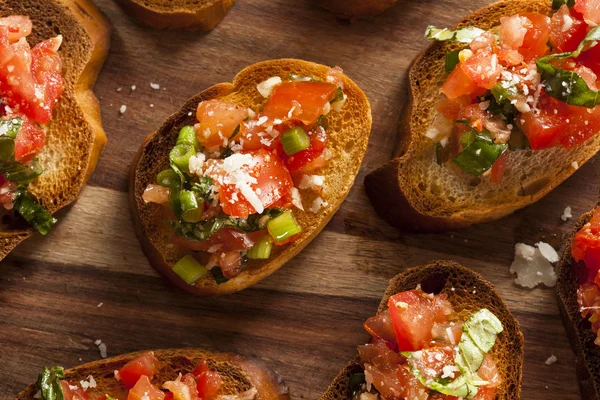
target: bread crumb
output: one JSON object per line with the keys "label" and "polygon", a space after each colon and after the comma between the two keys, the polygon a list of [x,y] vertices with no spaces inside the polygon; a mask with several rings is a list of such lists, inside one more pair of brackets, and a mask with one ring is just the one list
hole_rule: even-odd
{"label": "bread crumb", "polygon": [[121,92],[122,88],[120,87],[119,86],[116,90],[116,92]]}
{"label": "bread crumb", "polygon": [[132,92],[136,90],[136,85],[132,85],[131,88],[131,90]]}
{"label": "bread crumb", "polygon": [[557,357],[555,355],[551,355],[545,362],[546,365],[550,365],[556,363],[557,361]]}
{"label": "bread crumb", "polygon": [[99,339],[95,341],[95,345],[98,346],[103,342]]}
{"label": "bread crumb", "polygon": [[572,218],[572,211],[571,207],[567,206],[563,212],[563,213],[561,216],[562,221],[566,221],[565,222],[569,219]]}
{"label": "bread crumb", "polygon": [[103,302],[101,302],[96,306],[99,308],[103,306]]}
{"label": "bread crumb", "polygon": [[119,111],[120,114],[122,115],[126,112],[127,108],[127,106],[125,105],[121,105]]}
{"label": "bread crumb", "polygon": [[102,343],[98,346],[100,353],[100,354],[103,359],[106,358],[107,358],[107,348],[106,344]]}
{"label": "bread crumb", "polygon": [[577,161],[573,161],[571,165],[573,169],[577,170],[579,167],[579,165]]}
{"label": "bread crumb", "polygon": [[160,89],[160,85],[156,83],[152,83],[151,81],[150,86],[151,88],[155,90],[159,90]]}

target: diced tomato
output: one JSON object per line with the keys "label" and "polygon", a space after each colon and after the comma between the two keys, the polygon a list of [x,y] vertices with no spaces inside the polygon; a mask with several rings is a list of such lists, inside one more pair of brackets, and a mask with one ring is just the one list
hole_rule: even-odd
{"label": "diced tomato", "polygon": [[434,324],[446,321],[447,317],[453,310],[451,305],[444,296],[440,295],[435,296],[424,293],[422,290],[413,290],[402,292],[390,297],[388,305],[395,330],[399,351],[415,351],[430,343],[432,339],[432,329]]}
{"label": "diced tomato", "polygon": [[434,323],[432,330],[432,334],[433,340],[438,344],[444,344],[455,345],[459,343],[462,335],[462,322],[449,322]]}
{"label": "diced tomato", "polygon": [[587,269],[596,272],[600,269],[600,208],[597,208],[594,212],[592,219],[577,232],[573,240],[571,255],[576,262],[584,261]]}
{"label": "diced tomato", "polygon": [[598,76],[600,76],[600,45],[597,45],[582,52],[576,59],[577,63],[589,68]]}
{"label": "diced tomato", "polygon": [[226,145],[229,139],[237,128],[248,115],[248,110],[237,105],[218,99],[211,99],[199,103],[196,114],[197,118],[200,122],[196,130],[198,139],[202,145],[208,148],[222,147]]}
{"label": "diced tomato", "polygon": [[164,394],[166,395],[165,396],[164,400],[174,400],[174,396],[173,393],[169,392],[168,392]]}
{"label": "diced tomato", "polygon": [[499,63],[498,56],[484,51],[481,51],[469,58],[465,62],[460,63],[460,67],[467,76],[479,87],[487,89],[493,88],[498,81],[503,69],[502,65]]}
{"label": "diced tomato", "polygon": [[165,382],[162,387],[168,390],[172,393],[175,400],[208,400],[199,396],[197,388],[196,378],[191,374],[187,374],[183,376],[179,375],[175,381]]}
{"label": "diced tomato", "polygon": [[423,349],[421,352],[421,357],[411,359],[411,362],[414,367],[419,370],[426,379],[433,379],[441,377],[443,368],[447,366],[455,366],[454,358],[455,354],[455,350],[453,346],[436,346]]}
{"label": "diced tomato", "polygon": [[407,366],[402,366],[397,369],[397,377],[402,386],[403,390],[402,394],[400,398],[403,398],[413,400],[429,400],[429,390],[421,384],[418,380],[410,371]]}
{"label": "diced tomato", "polygon": [[390,314],[389,309],[388,309],[366,320],[363,326],[368,333],[376,339],[381,339],[388,343],[394,347],[396,346],[396,337]]}
{"label": "diced tomato", "polygon": [[501,378],[496,365],[492,358],[489,354],[486,354],[483,362],[478,371],[478,374],[481,379],[485,381],[490,382],[490,384],[482,387],[479,386],[477,395],[474,398],[474,400],[494,400],[496,391],[496,387],[501,383]]}
{"label": "diced tomato", "polygon": [[[293,186],[293,182],[291,176],[282,159],[275,154],[271,153],[264,149],[259,150],[245,153],[251,155],[253,160],[251,165],[245,165],[240,168],[253,178],[256,179],[256,183],[250,183],[249,186],[256,195],[265,209],[278,201],[290,191]],[[223,212],[234,217],[246,218],[251,214],[255,213],[256,209],[233,183],[219,183],[218,175],[213,177],[219,188],[219,197]]]}
{"label": "diced tomato", "polygon": [[576,11],[582,14],[584,19],[592,22],[596,24],[600,24],[600,0],[577,0],[572,8]]}
{"label": "diced tomato", "polygon": [[169,188],[156,184],[149,184],[144,191],[142,198],[146,203],[167,204],[169,203],[169,196],[170,192]]}
{"label": "diced tomato", "polygon": [[522,13],[519,15],[526,18],[531,22],[532,26],[527,28],[527,32],[524,38],[522,46],[519,49],[519,53],[523,55],[526,62],[536,59],[548,53],[550,49],[547,44],[550,38],[551,23],[550,18],[544,15],[536,13]]}
{"label": "diced tomato", "polygon": [[273,120],[278,119],[285,121],[291,119],[301,120],[305,125],[313,125],[324,112],[327,103],[332,100],[338,87],[333,83],[325,82],[308,81],[306,82],[284,82],[273,88],[272,94],[264,108],[262,114]]}
{"label": "diced tomato", "polygon": [[129,391],[128,395],[127,400],[164,400],[165,396],[164,392],[152,384],[148,376],[142,375],[133,387]]}
{"label": "diced tomato", "polygon": [[216,397],[223,383],[221,376],[216,372],[210,370],[207,361],[203,360],[196,368],[193,373],[197,380],[197,388],[199,396],[203,400],[211,400]]}
{"label": "diced tomato", "polygon": [[506,160],[507,152],[504,152],[496,161],[493,165],[491,169],[490,180],[495,184],[499,184],[502,180],[506,167]]}
{"label": "diced tomato", "polygon": [[124,385],[128,388],[132,388],[139,381],[142,376],[145,376],[151,379],[153,377],[160,367],[160,363],[156,357],[155,357],[153,352],[148,352],[129,362],[119,370],[119,376]]}
{"label": "diced tomato", "polygon": [[236,137],[235,141],[240,143],[244,151],[248,151],[257,150],[263,148],[272,149],[277,148],[280,141],[281,134],[286,130],[294,126],[294,123],[289,123],[274,125],[274,121],[269,120],[259,125],[260,118],[263,116],[259,115],[257,119],[243,122],[239,133]]}
{"label": "diced tomato", "polygon": [[241,272],[241,253],[238,251],[229,251],[231,252],[222,253],[220,256],[219,265],[224,275],[227,279],[231,279],[236,276]]}
{"label": "diced tomato", "polygon": [[359,346],[358,347],[358,351],[360,358],[362,364],[371,364],[378,367],[397,366],[405,363],[405,358],[395,351],[389,348],[388,344],[383,340],[375,340],[371,343]]}
{"label": "diced tomato", "polygon": [[584,80],[590,89],[594,91],[598,91],[597,82],[597,76],[591,69],[583,65],[579,65],[572,69]]}
{"label": "diced tomato", "polygon": [[174,241],[180,245],[195,251],[207,251],[212,248],[212,251],[223,253],[233,251],[244,251],[252,248],[266,233],[265,229],[257,232],[245,233],[235,229],[225,228],[219,230],[219,231],[205,240],[192,242],[179,237],[174,237]]}
{"label": "diced tomato", "polygon": [[63,392],[64,400],[91,400],[88,394],[76,383],[70,384],[66,381],[61,381],[61,385]]}
{"label": "diced tomato", "polygon": [[438,112],[448,119],[455,120],[459,119],[459,114],[462,109],[463,108],[470,105],[472,103],[471,96],[466,95],[453,99],[444,98],[438,105],[437,108]]}
{"label": "diced tomato", "polygon": [[459,63],[450,74],[440,90],[448,99],[455,99],[465,95],[469,95],[477,89],[477,83],[466,74],[462,67],[461,63]]}
{"label": "diced tomato", "polygon": [[[365,364],[365,376],[367,383],[371,383],[378,391],[384,399],[402,399],[407,388],[408,376],[404,376],[400,371],[404,369],[402,366],[394,365],[387,365],[377,366],[370,364]],[[416,384],[419,384],[417,380]],[[413,375],[408,372],[408,374]]]}
{"label": "diced tomato", "polygon": [[586,316],[594,314],[593,308],[598,305],[597,304],[600,299],[600,289],[597,284],[588,282],[583,284],[578,288],[577,295],[578,304],[582,312],[582,316],[586,317]]}
{"label": "diced tomato", "polygon": [[[477,131],[482,132],[484,128],[485,121],[490,117],[487,112],[481,109],[478,104],[472,104],[462,108],[459,112],[458,119],[464,119],[468,120],[470,126],[477,130]],[[467,126],[463,124],[459,124],[466,128],[469,130]]]}
{"label": "diced tomato", "polygon": [[523,46],[525,38],[529,29],[533,27],[532,21],[523,15],[515,15],[508,17],[502,17],[500,20],[501,24],[498,30],[500,44],[503,48],[517,50]]}
{"label": "diced tomato", "polygon": [[571,12],[567,6],[563,5],[551,18],[551,22],[550,43],[556,52],[570,52],[575,50],[587,34],[587,25],[583,20],[580,15],[575,12]]}
{"label": "diced tomato", "polygon": [[46,136],[44,131],[36,124],[31,123],[27,117],[21,116],[23,123],[15,139],[15,160],[22,163],[26,163],[27,162],[40,153],[44,146],[46,141]]}
{"label": "diced tomato", "polygon": [[13,43],[27,36],[31,33],[32,29],[32,22],[28,16],[7,16],[9,17],[0,18],[0,26],[6,26],[8,30],[8,38],[9,42]]}
{"label": "diced tomato", "polygon": [[322,159],[319,159],[323,154],[326,148],[328,140],[324,129],[317,128],[309,132],[310,138],[310,144],[309,148],[289,156],[283,151],[283,147],[279,145],[278,151],[288,169],[292,173],[297,173],[301,171],[305,174],[315,170],[323,166],[326,160]]}

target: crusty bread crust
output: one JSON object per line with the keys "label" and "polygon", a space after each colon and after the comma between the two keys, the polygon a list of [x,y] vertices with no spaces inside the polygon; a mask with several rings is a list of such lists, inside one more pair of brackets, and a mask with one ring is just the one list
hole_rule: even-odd
{"label": "crusty bread crust", "polygon": [[[413,289],[421,284],[423,290],[429,293],[445,293],[457,313],[464,318],[483,308],[487,308],[501,320],[505,330],[499,335],[491,353],[496,361],[502,380],[501,384],[497,389],[495,400],[516,400],[520,399],[523,360],[524,356],[523,349],[524,340],[519,325],[500,296],[495,290],[492,284],[488,282],[480,275],[452,261],[433,261],[426,265],[409,269],[392,278],[378,308],[378,314],[388,308],[388,298],[397,293]],[[330,385],[320,400],[346,400],[351,398],[350,376],[354,373],[363,371],[357,358],[349,363],[336,377]]]}
{"label": "crusty bread crust", "polygon": [[195,0],[189,1],[167,0],[117,0],[127,12],[147,25],[160,29],[166,29],[211,30],[225,17],[229,10],[234,4],[235,0]]}
{"label": "crusty bread crust", "polygon": [[[168,118],[159,129],[147,137],[133,162],[130,178],[130,205],[137,234],[143,250],[155,269],[168,279],[189,292],[198,295],[217,295],[233,293],[255,284],[275,271],[306,247],[326,225],[343,202],[353,184],[366,150],[372,122],[369,102],[358,86],[344,75],[344,90],[348,98],[341,112],[333,112],[328,115],[328,147],[332,152],[332,158],[318,174],[325,176],[326,194],[320,196],[328,203],[316,214],[295,209],[294,213],[303,231],[292,244],[275,247],[270,260],[248,260],[248,266],[238,276],[219,286],[211,276],[203,279],[193,286],[187,284],[172,271],[172,266],[187,253],[170,243],[174,232],[168,223],[164,207],[156,204],[146,204],[141,197],[148,184],[154,183],[157,173],[168,166],[168,155],[176,140],[178,132],[184,125],[194,125],[197,106],[203,100],[222,97],[242,106],[260,110],[265,101],[256,89],[256,85],[272,76],[288,76],[291,72],[324,80],[329,67],[301,60],[281,59],[254,64],[241,71],[231,83],[221,83],[209,88],[188,100],[180,110]],[[311,204],[316,195],[304,193],[305,205]]]}
{"label": "crusty bread crust", "polygon": [[397,0],[323,0],[318,3],[326,9],[337,14],[343,18],[363,17],[376,15],[384,11],[396,3]]}
{"label": "crusty bread crust", "polygon": [[582,398],[588,400],[600,400],[600,347],[594,343],[597,336],[591,329],[590,323],[581,316],[577,299],[577,292],[579,285],[576,270],[577,265],[571,255],[572,244],[575,234],[592,218],[593,210],[581,216],[569,237],[558,268],[557,278],[557,289],[558,303],[564,325],[571,345],[576,355],[576,369]]}
{"label": "crusty bread crust", "polygon": [[[27,15],[33,20],[33,31],[29,38],[32,45],[56,35],[57,30],[63,35],[63,42],[59,52],[63,61],[64,91],[55,108],[53,119],[47,127],[47,144],[39,157],[45,172],[30,186],[30,191],[47,210],[53,213],[73,202],[93,172],[106,141],[106,135],[102,127],[99,103],[92,91],[96,78],[107,55],[110,44],[110,22],[90,0],[7,0],[0,3],[0,15]],[[0,231],[0,261],[22,241],[34,233],[33,229]]]}
{"label": "crusty bread crust", "polygon": [[[436,115],[436,105],[440,98],[439,89],[447,76],[445,72],[445,57],[451,51],[461,47],[457,43],[435,42],[415,60],[409,72],[409,99],[403,110],[403,116],[399,128],[400,143],[392,161],[369,174],[365,179],[365,191],[379,215],[393,225],[402,230],[431,232],[457,228],[498,219],[539,200],[571,175],[576,169],[572,165],[575,161],[580,167],[600,149],[600,134],[594,137],[584,144],[575,149],[567,151],[561,147],[538,151],[528,150],[509,152],[506,173],[501,183],[493,185],[487,177],[476,183],[472,177],[449,163],[439,167],[435,161],[433,142],[424,135]],[[473,25],[486,29],[498,25],[501,17],[526,11],[551,14],[551,3],[547,0],[504,0],[485,7],[466,17],[456,27]]]}
{"label": "crusty bread crust", "polygon": [[[257,400],[286,400],[290,399],[288,387],[280,376],[262,361],[256,358],[250,358],[235,354],[214,352],[201,349],[184,348],[176,349],[154,350],[155,355],[161,363],[161,367],[154,379],[154,382],[163,382],[176,379],[179,373],[185,374],[192,372],[202,359],[207,359],[210,369],[219,373],[223,379],[223,385],[220,393],[226,395],[238,394],[255,387],[258,392]],[[78,382],[82,380],[88,380],[90,375],[94,377],[97,387],[86,390],[92,399],[107,393],[123,399],[127,397],[126,389],[115,379],[114,372],[145,352],[137,352],[97,361],[73,368],[65,371],[66,379]],[[38,390],[34,383],[18,394],[15,400],[33,400]]]}

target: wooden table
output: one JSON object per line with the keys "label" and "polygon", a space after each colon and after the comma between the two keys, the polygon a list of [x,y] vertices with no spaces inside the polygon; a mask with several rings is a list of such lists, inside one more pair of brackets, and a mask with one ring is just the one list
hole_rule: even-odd
{"label": "wooden table", "polygon": [[[363,176],[390,157],[401,109],[406,97],[406,71],[412,59],[427,45],[422,35],[427,25],[450,26],[465,14],[489,2],[485,0],[400,0],[396,6],[381,16],[348,25],[305,0],[239,0],[224,21],[211,33],[159,31],[140,26],[110,0],[98,0],[98,4],[114,24],[111,52],[96,86],[109,141],[92,179],[75,205],[59,214],[60,222],[48,237],[35,237],[18,247],[0,266],[0,397],[7,400],[35,379],[42,365],[59,364],[68,367],[98,359],[101,355],[94,342],[98,339],[107,344],[109,356],[144,349],[186,346],[196,346],[260,356],[286,378],[294,398],[316,399],[367,336],[361,323],[374,312],[389,279],[405,268],[436,259],[453,259],[478,271],[495,284],[522,325],[526,340],[523,399],[579,399],[572,352],[559,317],[553,288],[524,289],[515,285],[509,270],[516,243],[544,240],[558,248],[577,217],[595,204],[599,188],[597,157],[542,201],[500,221],[441,235],[402,235],[376,216],[363,191]],[[165,284],[144,258],[133,231],[127,200],[127,176],[131,160],[142,139],[190,96],[217,82],[228,81],[241,69],[254,62],[281,57],[295,57],[340,67],[364,89],[372,104],[374,121],[372,139],[356,184],[334,219],[308,248],[274,275],[253,288],[229,297],[213,299],[194,298]],[[565,223],[559,219],[566,205],[573,207],[574,218]],[[549,366],[543,362],[554,353],[559,361]],[[152,90],[150,82],[161,84],[161,90]],[[124,115],[119,116],[120,105],[128,106]]]}

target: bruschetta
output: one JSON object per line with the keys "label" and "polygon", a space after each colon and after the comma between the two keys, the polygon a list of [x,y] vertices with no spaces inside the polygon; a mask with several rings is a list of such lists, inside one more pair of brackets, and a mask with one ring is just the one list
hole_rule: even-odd
{"label": "bruschetta", "polygon": [[371,111],[366,95],[339,69],[294,59],[282,59],[255,64],[241,71],[231,83],[224,83],[211,87],[192,98],[143,143],[132,166],[130,185],[130,200],[138,237],[151,264],[162,274],[189,292],[200,295],[226,294],[242,290],[274,272],[304,248],[324,227],[340,206],[352,186],[365,152],[371,128]]}
{"label": "bruschetta", "polygon": [[36,231],[46,235],[56,221],[52,214],[75,200],[94,169],[106,139],[101,123],[98,103],[91,90],[108,50],[109,42],[109,23],[93,3],[86,0],[8,1],[0,3],[0,98],[0,208],[3,222],[0,232],[0,260],[17,245]]}
{"label": "bruschetta", "polygon": [[227,353],[219,353],[198,349],[169,349],[134,353],[94,362],[66,370],[61,367],[44,367],[40,373],[36,382],[17,395],[16,400],[147,400],[289,400],[289,390],[279,375],[260,360]]}
{"label": "bruschetta", "polygon": [[582,397],[586,399],[600,399],[600,370],[598,366],[600,362],[600,277],[597,273],[600,269],[600,206],[595,209],[582,215],[569,238],[561,259],[557,276],[557,289],[559,307],[570,342],[577,356],[576,366]]}
{"label": "bruschetta", "polygon": [[517,322],[493,287],[479,275],[453,262],[437,261],[424,266],[409,269],[393,278],[381,302],[377,315],[366,320],[364,327],[372,337],[370,343],[358,346],[359,357],[346,366],[327,389],[321,400],[345,399],[386,400],[403,398],[413,400],[478,399],[520,399],[523,356],[523,337]]}
{"label": "bruschetta", "polygon": [[595,11],[599,4],[594,1],[509,0],[491,4],[466,17],[452,30],[429,27],[425,36],[436,42],[414,62],[409,74],[410,98],[405,107],[400,127],[400,144],[392,161],[369,174],[364,181],[367,194],[379,214],[397,228],[412,231],[440,231],[498,219],[538,200],[571,175],[600,149],[600,98],[596,84],[600,68],[600,49],[595,44],[600,32],[596,26],[600,19]]}

